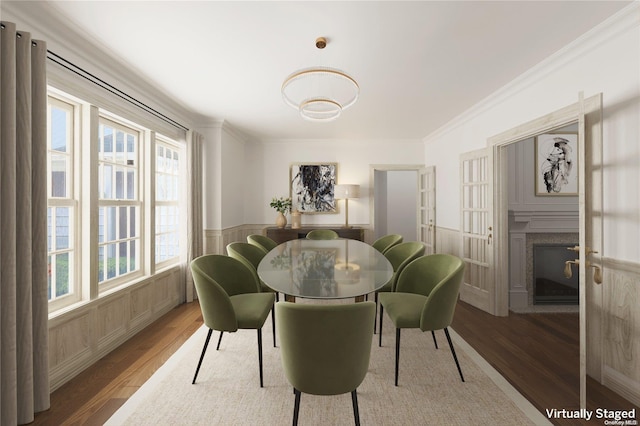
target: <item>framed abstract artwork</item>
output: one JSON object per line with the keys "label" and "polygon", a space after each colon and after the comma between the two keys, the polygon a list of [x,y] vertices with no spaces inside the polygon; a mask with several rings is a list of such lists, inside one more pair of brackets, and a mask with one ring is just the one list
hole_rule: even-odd
{"label": "framed abstract artwork", "polygon": [[538,135],[535,140],[535,186],[536,196],[578,196],[578,181],[577,177],[578,167],[578,148],[577,141],[578,135],[574,133],[550,133]]}
{"label": "framed abstract artwork", "polygon": [[337,213],[337,209],[334,191],[337,178],[337,163],[293,163],[290,168],[290,193],[292,200],[292,210],[307,214],[324,213]]}

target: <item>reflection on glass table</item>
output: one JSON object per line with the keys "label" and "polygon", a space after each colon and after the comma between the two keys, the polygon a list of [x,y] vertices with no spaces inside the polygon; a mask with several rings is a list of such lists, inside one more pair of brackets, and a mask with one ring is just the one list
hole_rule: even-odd
{"label": "reflection on glass table", "polygon": [[378,290],[390,279],[393,273],[392,266],[384,256],[368,244],[353,239],[314,240],[298,239],[283,243],[273,249],[263,258],[258,267],[258,275],[267,286],[288,296],[288,300],[297,297],[320,299],[354,298],[361,299],[367,294]]}

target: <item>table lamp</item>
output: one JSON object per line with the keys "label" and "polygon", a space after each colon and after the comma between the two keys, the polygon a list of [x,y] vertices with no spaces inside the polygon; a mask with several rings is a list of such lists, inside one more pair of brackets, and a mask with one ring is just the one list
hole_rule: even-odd
{"label": "table lamp", "polygon": [[345,223],[344,228],[350,228],[348,221],[348,199],[354,199],[359,198],[359,194],[360,186],[353,184],[337,184],[334,188],[334,196],[336,200],[345,199]]}

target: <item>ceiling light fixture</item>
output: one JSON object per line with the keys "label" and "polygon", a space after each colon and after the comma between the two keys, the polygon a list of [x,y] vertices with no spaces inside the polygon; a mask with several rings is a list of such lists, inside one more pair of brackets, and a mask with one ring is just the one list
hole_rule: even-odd
{"label": "ceiling light fixture", "polygon": [[[359,85],[354,79],[344,72],[336,69],[325,67],[314,67],[297,71],[287,77],[282,86],[281,90],[284,101],[293,108],[297,109],[303,118],[313,121],[331,121],[337,119],[342,111],[355,103],[359,95]],[[327,43],[325,38],[321,37],[316,40],[316,48],[323,49]]]}

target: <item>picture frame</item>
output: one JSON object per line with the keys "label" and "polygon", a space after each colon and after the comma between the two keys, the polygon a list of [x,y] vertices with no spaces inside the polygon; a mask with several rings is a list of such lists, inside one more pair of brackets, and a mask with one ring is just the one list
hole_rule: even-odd
{"label": "picture frame", "polygon": [[338,213],[334,190],[337,179],[337,163],[293,163],[290,167],[290,194],[292,201],[292,211],[297,210],[304,214]]}
{"label": "picture frame", "polygon": [[535,137],[535,196],[578,196],[578,137],[577,133],[544,133]]}

